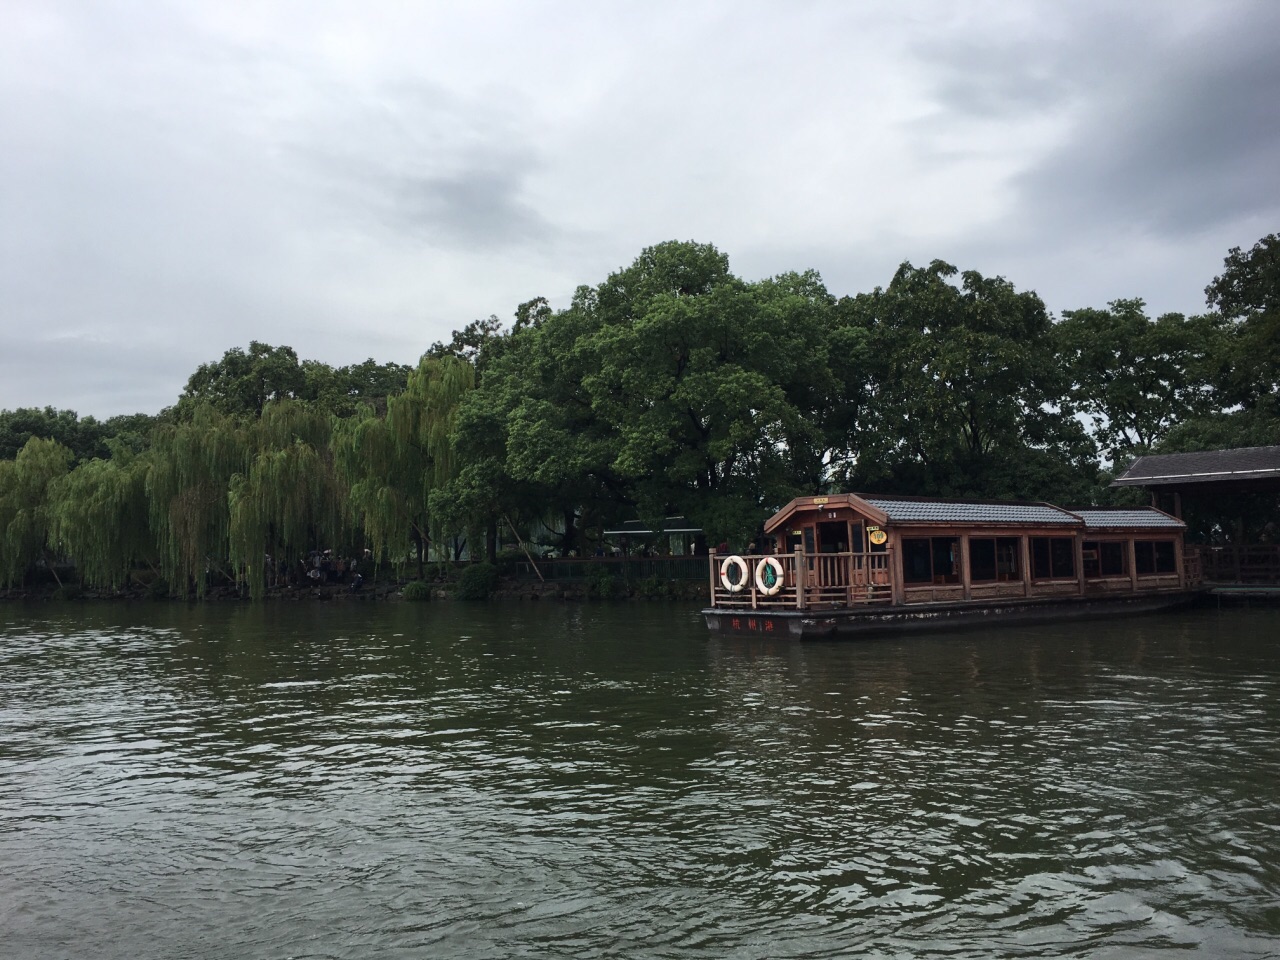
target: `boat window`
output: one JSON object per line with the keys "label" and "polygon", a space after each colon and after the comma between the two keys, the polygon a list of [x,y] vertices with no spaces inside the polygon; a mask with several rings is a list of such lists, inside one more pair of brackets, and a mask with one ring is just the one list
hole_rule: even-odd
{"label": "boat window", "polygon": [[954,537],[937,537],[933,538],[903,538],[903,557],[904,583],[927,583],[942,584],[959,582],[959,539]]}
{"label": "boat window", "polygon": [[1177,573],[1175,544],[1168,540],[1154,541],[1140,540],[1134,542],[1134,553],[1135,569],[1138,575]]}
{"label": "boat window", "polygon": [[997,578],[1002,581],[1021,580],[1022,576],[1019,559],[1020,551],[1020,538],[1012,537],[1005,537],[996,539],[997,561]]}
{"label": "boat window", "polygon": [[970,578],[972,582],[1012,581],[1021,579],[1018,560],[1020,539],[1012,536],[1000,538],[975,538],[970,540]]}
{"label": "boat window", "polygon": [[1032,568],[1033,578],[1038,580],[1075,578],[1074,551],[1074,539],[1067,538],[1033,537],[1030,541],[1032,560]]}
{"label": "boat window", "polygon": [[842,553],[848,551],[848,524],[844,521],[818,523],[818,540],[820,552],[825,553]]}
{"label": "boat window", "polygon": [[1115,576],[1126,576],[1128,572],[1125,545],[1124,541],[1084,541],[1083,546],[1083,570],[1086,578],[1093,578]]}
{"label": "boat window", "polygon": [[931,560],[930,541],[926,538],[903,538],[902,543],[902,550],[904,579],[905,583],[931,583],[933,578]]}
{"label": "boat window", "polygon": [[970,577],[972,582],[993,581],[997,579],[996,560],[996,542],[994,538],[979,538],[970,540],[969,545],[970,567]]}
{"label": "boat window", "polygon": [[936,537],[931,539],[933,562],[934,583],[960,583],[959,560],[959,538],[954,537],[948,538]]}
{"label": "boat window", "polygon": [[849,545],[849,550],[855,553],[862,553],[866,551],[866,545],[864,525],[862,521],[851,521],[849,525],[850,538]]}

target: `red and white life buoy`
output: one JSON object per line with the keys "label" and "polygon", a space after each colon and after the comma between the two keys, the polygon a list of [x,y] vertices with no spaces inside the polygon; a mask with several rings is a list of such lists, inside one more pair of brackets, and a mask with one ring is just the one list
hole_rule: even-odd
{"label": "red and white life buoy", "polygon": [[[734,593],[742,591],[746,587],[750,574],[746,562],[741,556],[731,555],[724,558],[720,567],[720,582],[725,589]],[[729,579],[729,571],[732,567],[738,570],[736,582]]]}
{"label": "red and white life buoy", "polygon": [[766,596],[776,595],[782,588],[784,577],[784,571],[781,563],[776,557],[771,556],[761,559],[757,565],[755,573],[755,582],[759,591]]}

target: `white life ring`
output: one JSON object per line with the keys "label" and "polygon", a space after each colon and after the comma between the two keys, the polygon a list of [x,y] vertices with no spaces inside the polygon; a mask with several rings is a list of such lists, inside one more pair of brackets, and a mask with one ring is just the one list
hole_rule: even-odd
{"label": "white life ring", "polygon": [[[730,592],[736,593],[742,591],[747,584],[750,574],[746,562],[741,556],[731,555],[724,558],[720,567],[720,580],[723,587]],[[728,572],[732,566],[739,570],[739,575],[736,583],[729,581]]]}
{"label": "white life ring", "polygon": [[[757,565],[755,573],[755,582],[759,591],[766,596],[776,595],[782,588],[784,577],[784,571],[781,563],[776,557],[771,556],[761,559]],[[773,570],[773,581],[771,586],[766,583],[765,575],[767,570]]]}

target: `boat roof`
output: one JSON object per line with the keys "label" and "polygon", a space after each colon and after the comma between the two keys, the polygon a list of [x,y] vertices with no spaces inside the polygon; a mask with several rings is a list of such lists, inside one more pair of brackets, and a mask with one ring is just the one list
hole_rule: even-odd
{"label": "boat roof", "polygon": [[790,520],[798,513],[847,507],[885,525],[917,525],[956,524],[974,526],[1005,525],[1027,527],[1060,527],[1064,529],[1107,530],[1186,529],[1182,521],[1153,507],[1089,507],[1069,509],[1042,502],[936,498],[873,494],[835,494],[826,496],[795,498],[765,524],[765,533],[772,533]]}
{"label": "boat roof", "polygon": [[1072,508],[1071,512],[1080,517],[1084,522],[1087,530],[1104,529],[1184,529],[1185,525],[1182,521],[1153,507],[1139,507],[1137,508]]}
{"label": "boat roof", "polygon": [[1010,523],[1034,525],[1051,524],[1075,525],[1079,522],[1076,516],[1061,508],[1042,502],[960,500],[872,495],[861,495],[862,499],[882,511],[891,522],[998,523]]}

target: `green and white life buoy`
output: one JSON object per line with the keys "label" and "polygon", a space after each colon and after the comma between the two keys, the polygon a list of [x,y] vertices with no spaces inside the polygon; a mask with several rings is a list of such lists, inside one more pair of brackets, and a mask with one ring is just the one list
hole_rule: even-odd
{"label": "green and white life buoy", "polygon": [[776,595],[782,588],[784,577],[783,565],[776,557],[770,556],[762,559],[757,565],[755,573],[755,582],[759,591],[767,596]]}
{"label": "green and white life buoy", "polygon": [[[724,558],[720,567],[720,582],[725,589],[734,593],[742,591],[748,583],[749,570],[745,560],[741,556],[731,555]],[[736,581],[731,581],[729,575],[730,569],[737,569],[738,573]]]}

